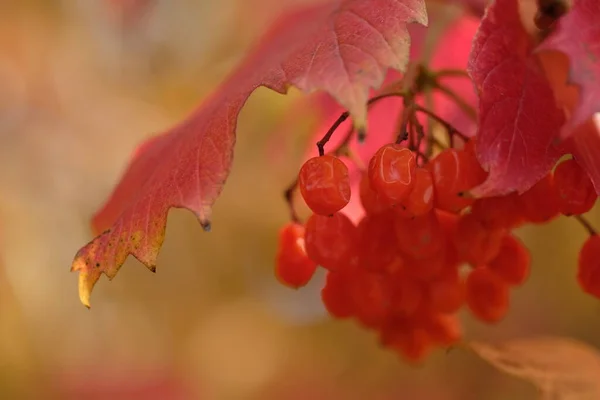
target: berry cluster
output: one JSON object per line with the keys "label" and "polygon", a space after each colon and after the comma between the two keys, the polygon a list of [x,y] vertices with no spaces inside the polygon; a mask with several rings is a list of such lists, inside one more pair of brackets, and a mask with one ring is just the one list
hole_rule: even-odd
{"label": "berry cluster", "polygon": [[[548,174],[526,192],[493,197],[475,198],[470,191],[489,178],[476,157],[476,139],[469,139],[455,130],[449,123],[413,102],[419,87],[403,95],[406,107],[398,131],[403,133],[392,143],[382,146],[371,157],[366,168],[358,164],[362,176],[357,185],[351,185],[348,167],[337,155],[341,147],[326,155],[323,147],[345,114],[332,127],[318,144],[319,156],[308,159],[300,169],[296,185],[312,214],[303,224],[299,221],[291,203],[290,191],[285,193],[291,207],[292,221],[281,230],[276,265],[276,275],[283,284],[296,288],[307,285],[318,266],[327,269],[326,283],[321,293],[323,303],[331,315],[339,319],[353,318],[363,326],[377,332],[382,344],[413,363],[422,360],[435,348],[452,346],[461,340],[462,332],[457,312],[464,307],[480,322],[491,324],[501,321],[509,310],[511,289],[523,284],[529,276],[531,261],[529,251],[513,233],[514,229],[526,224],[544,224],[560,215],[575,216],[591,232],[579,255],[578,279],[583,291],[600,298],[600,237],[581,215],[588,212],[596,202],[597,194],[587,174],[573,158],[563,160]],[[448,134],[449,148],[424,134],[424,127],[416,117],[416,112],[424,113],[444,127]],[[356,225],[343,211],[350,201],[353,190],[357,190],[365,214]]]}

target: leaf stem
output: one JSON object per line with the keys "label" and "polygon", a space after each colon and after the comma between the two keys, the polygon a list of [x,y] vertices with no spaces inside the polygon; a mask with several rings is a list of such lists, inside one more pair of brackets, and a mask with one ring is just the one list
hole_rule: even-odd
{"label": "leaf stem", "polygon": [[597,232],[590,222],[582,216],[580,215],[573,215],[573,216],[588,232],[590,236],[598,234],[597,233]]}
{"label": "leaf stem", "polygon": [[[325,155],[325,150],[324,148],[331,138],[333,134],[342,123],[350,117],[350,113],[348,111],[344,111],[332,125],[326,133],[316,144],[319,153],[319,157]],[[388,93],[383,93],[379,95],[372,97],[367,103],[367,107],[372,105],[380,100],[390,97],[402,97],[406,94],[402,92],[390,92]]]}

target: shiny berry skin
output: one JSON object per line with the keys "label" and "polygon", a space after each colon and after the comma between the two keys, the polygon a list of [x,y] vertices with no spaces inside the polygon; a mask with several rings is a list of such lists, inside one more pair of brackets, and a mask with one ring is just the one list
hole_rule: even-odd
{"label": "shiny berry skin", "polygon": [[583,291],[597,298],[600,298],[600,235],[594,234],[587,239],[580,250],[578,260],[578,268],[577,279],[579,284]]}
{"label": "shiny berry skin", "polygon": [[357,229],[346,215],[339,212],[330,217],[314,214],[307,220],[305,234],[305,246],[307,255],[315,262],[319,265],[331,271],[340,271],[346,269],[349,265],[356,249],[357,237]]}
{"label": "shiny berry skin", "polygon": [[481,167],[477,160],[471,152],[464,150],[458,150],[450,148],[441,152],[427,164],[426,168],[431,172],[433,179],[435,202],[435,206],[442,210],[457,213],[474,202],[474,199],[469,196],[468,191],[483,183],[487,176],[487,174]]}
{"label": "shiny berry skin", "polygon": [[300,224],[291,222],[285,225],[281,230],[279,234],[279,245],[276,260],[275,274],[280,282],[285,285],[293,288],[297,288],[307,285],[317,269],[317,264],[308,257],[305,250],[304,241],[304,227]]}
{"label": "shiny berry skin", "polygon": [[467,306],[475,317],[481,321],[492,324],[498,322],[505,317],[509,309],[510,299],[509,286],[499,277],[487,267],[478,267],[471,271],[466,279],[465,290],[465,298]]}
{"label": "shiny berry skin", "polygon": [[529,251],[519,239],[512,235],[507,234],[503,236],[499,252],[488,264],[488,267],[508,284],[512,286],[517,286],[523,284],[527,279],[529,275],[531,267],[531,257]]}
{"label": "shiny berry skin", "polygon": [[397,144],[389,144],[380,148],[372,157],[369,164],[368,174],[371,187],[380,197],[386,204],[393,205],[399,204],[408,196],[414,185],[414,178],[416,167],[416,159],[414,153],[410,150]]}
{"label": "shiny berry skin", "polygon": [[306,161],[301,168],[298,177],[298,184],[303,198],[308,206],[315,214],[324,215],[330,215],[344,208],[350,202],[351,191],[349,179],[349,174],[347,166],[338,158],[330,155],[318,156]]}
{"label": "shiny berry skin", "polygon": [[547,174],[531,188],[520,195],[517,201],[519,205],[522,216],[530,223],[540,224],[548,222],[556,217],[560,214],[558,198],[554,184],[553,174]]}
{"label": "shiny berry skin", "polygon": [[593,206],[598,197],[592,183],[584,169],[573,159],[567,159],[557,165],[554,171],[554,185],[556,189],[560,212],[565,215],[578,215],[588,212]]}

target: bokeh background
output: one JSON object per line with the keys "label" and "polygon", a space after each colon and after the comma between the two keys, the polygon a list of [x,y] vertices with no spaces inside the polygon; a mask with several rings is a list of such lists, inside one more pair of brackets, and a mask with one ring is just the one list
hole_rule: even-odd
{"label": "bokeh background", "polygon": [[[288,219],[282,193],[298,169],[316,120],[308,113],[300,119],[289,120],[289,110],[298,106],[298,92],[285,97],[260,89],[254,94],[241,114],[235,160],[230,178],[215,208],[212,233],[204,233],[191,212],[172,210],[156,275],[130,258],[112,283],[102,277],[93,293],[91,310],[84,309],[77,298],[77,276],[68,272],[74,253],[92,237],[89,219],[111,192],[137,143],[179,121],[233,68],[256,38],[280,12],[308,0],[62,0],[0,0],[0,399],[275,399],[290,400],[319,399],[502,400],[533,399],[536,393],[531,385],[503,375],[465,351],[438,352],[422,366],[409,366],[393,354],[379,348],[375,337],[352,323],[331,321],[319,303],[321,277],[299,292],[280,287],[272,273],[278,228]],[[564,217],[548,225],[519,231],[532,250],[534,265],[529,283],[514,292],[512,310],[505,321],[493,327],[482,326],[465,314],[466,338],[491,341],[542,334],[567,335],[600,347],[600,305],[577,288],[575,270],[576,254],[587,233],[575,222]],[[588,216],[600,226],[597,209]]]}

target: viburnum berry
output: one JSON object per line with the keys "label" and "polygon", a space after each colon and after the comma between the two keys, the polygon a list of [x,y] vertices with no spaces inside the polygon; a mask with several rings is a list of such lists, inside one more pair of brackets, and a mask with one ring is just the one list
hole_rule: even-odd
{"label": "viburnum berry", "polygon": [[374,154],[369,163],[368,172],[371,187],[380,197],[384,202],[390,205],[395,205],[400,203],[408,196],[414,185],[414,178],[416,167],[416,159],[414,153],[407,148],[396,144],[389,144],[383,146]]}
{"label": "viburnum berry", "polygon": [[523,218],[519,209],[518,196],[515,191],[513,193],[503,196],[490,197],[477,199],[471,206],[471,212],[486,228],[493,229],[512,229],[518,226],[521,222]]}
{"label": "viburnum berry", "polygon": [[424,290],[421,284],[413,279],[413,278],[404,274],[400,273],[391,278],[392,295],[391,300],[391,310],[395,315],[404,316],[411,316],[418,310],[424,299]]}
{"label": "viburnum berry", "polygon": [[428,283],[428,299],[431,310],[437,313],[446,314],[453,313],[459,310],[463,305],[465,298],[465,292],[464,283],[460,277],[456,277],[456,279],[449,279],[446,276],[446,279],[438,279]]}
{"label": "viburnum berry", "polygon": [[413,258],[421,258],[431,256],[442,250],[445,243],[445,236],[434,212],[430,212],[425,215],[410,219],[400,218],[395,218],[395,232],[399,250],[404,254]]}
{"label": "viburnum berry", "polygon": [[385,275],[362,270],[359,267],[349,285],[357,319],[364,325],[371,328],[376,328],[382,325],[391,311],[392,297],[392,285],[389,279]]}
{"label": "viburnum berry", "polygon": [[394,259],[397,253],[397,245],[391,211],[387,213],[383,213],[375,215],[366,215],[360,222],[358,226],[358,243],[356,251],[358,255],[358,263],[364,268],[371,271],[382,272]]}
{"label": "viburnum berry", "polygon": [[450,148],[441,152],[425,166],[432,173],[434,189],[435,203],[436,207],[443,210],[456,213],[473,203],[475,200],[468,195],[468,191],[474,188],[483,182],[486,178],[487,174],[481,167],[474,155],[469,151]]}
{"label": "viburnum berry", "polygon": [[283,227],[279,234],[279,245],[276,257],[275,272],[277,277],[282,284],[295,288],[303,287],[310,281],[316,270],[317,264],[308,257],[305,250],[304,241],[304,227],[298,223],[290,222]]}
{"label": "viburnum berry", "polygon": [[459,320],[455,315],[447,314],[433,314],[424,316],[420,319],[422,325],[429,335],[433,342],[439,345],[447,347],[457,344],[461,340],[462,332]]}
{"label": "viburnum berry", "polygon": [[347,216],[339,212],[330,217],[314,214],[307,220],[305,234],[305,246],[307,255],[315,262],[319,265],[329,270],[334,271],[342,270],[348,267],[355,254],[357,239],[357,233],[356,228]]}
{"label": "viburnum berry", "polygon": [[427,214],[432,210],[434,202],[434,198],[433,179],[431,174],[427,169],[418,167],[415,171],[414,178],[414,186],[406,199],[398,206],[394,208],[399,216],[409,217],[421,216]]}
{"label": "viburnum berry", "polygon": [[524,218],[529,222],[539,224],[548,222],[560,214],[558,199],[554,185],[553,174],[548,174],[528,190],[520,195],[517,201],[520,207],[520,211]]}
{"label": "viburnum berry", "polygon": [[474,266],[486,264],[494,258],[500,250],[504,231],[500,229],[488,229],[472,214],[466,214],[461,216],[458,222],[453,240],[459,259],[467,262]]}
{"label": "viburnum berry", "polygon": [[353,276],[345,272],[332,272],[328,271],[326,277],[326,281],[321,293],[321,297],[324,305],[328,312],[333,316],[340,319],[352,317],[355,309],[349,289],[349,283]]}
{"label": "viburnum berry", "polygon": [[583,291],[597,298],[600,298],[600,235],[594,234],[587,239],[580,250],[578,260],[578,268],[577,279],[579,284]]}
{"label": "viburnum berry", "polygon": [[384,203],[379,194],[372,189],[371,186],[368,174],[367,172],[363,172],[361,176],[359,187],[359,192],[361,203],[367,215],[371,215],[378,214],[388,210],[388,205]]}
{"label": "viburnum berry", "polygon": [[349,203],[351,192],[348,168],[339,158],[329,155],[325,155],[311,158],[304,163],[299,172],[298,179],[298,184],[303,198],[308,206],[315,214],[324,215],[330,215],[342,209]]}
{"label": "viburnum berry", "polygon": [[508,284],[514,286],[523,284],[529,276],[531,265],[531,258],[528,250],[520,240],[511,234],[505,234],[502,239],[500,249],[497,255],[488,263],[488,267]]}
{"label": "viburnum berry", "polygon": [[465,298],[467,306],[475,317],[483,322],[490,323],[495,323],[500,321],[508,312],[510,299],[509,286],[497,275],[487,267],[483,266],[474,269],[470,272],[466,280],[465,289]]}
{"label": "viburnum berry", "polygon": [[554,185],[556,189],[559,208],[561,213],[565,215],[576,215],[588,212],[593,206],[598,196],[591,181],[583,168],[573,159],[567,159],[557,165],[554,171]]}
{"label": "viburnum berry", "polygon": [[408,362],[417,363],[423,360],[431,351],[433,347],[433,343],[431,335],[422,327],[417,325],[414,320],[406,319],[402,318],[397,320],[390,321],[380,330],[380,338],[382,345],[396,352]]}

